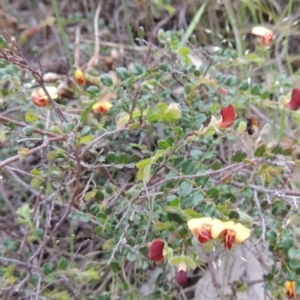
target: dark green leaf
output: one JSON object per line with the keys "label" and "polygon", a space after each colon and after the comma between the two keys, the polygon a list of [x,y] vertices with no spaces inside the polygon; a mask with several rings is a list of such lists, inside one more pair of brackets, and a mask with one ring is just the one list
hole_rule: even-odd
{"label": "dark green leaf", "polygon": [[92,86],[94,85],[90,86],[87,88],[87,91],[88,95],[93,96],[91,97],[95,97],[99,95],[100,93],[100,91],[98,87],[96,86]]}
{"label": "dark green leaf", "polygon": [[293,149],[292,148],[288,148],[286,149],[281,153],[285,156],[289,156],[292,155],[293,151]]}
{"label": "dark green leaf", "polygon": [[193,185],[190,183],[185,181],[181,183],[179,188],[180,192],[180,196],[183,197],[185,197],[190,194],[193,189]]}
{"label": "dark green leaf", "polygon": [[251,198],[253,196],[253,192],[250,188],[246,187],[245,190],[244,188],[241,194],[243,197],[247,198]]}
{"label": "dark green leaf", "polygon": [[249,87],[248,80],[243,80],[240,85],[239,88],[239,90],[244,91],[248,89]]}
{"label": "dark green leaf", "polygon": [[113,152],[109,152],[107,155],[106,159],[108,163],[112,164],[116,162],[116,154]]}
{"label": "dark green leaf", "polygon": [[169,136],[166,138],[166,142],[171,146],[173,145],[175,141],[173,136]]}
{"label": "dark green leaf", "polygon": [[131,158],[131,162],[134,163],[138,163],[136,162],[140,161],[140,157],[136,154],[132,154]]}
{"label": "dark green leaf", "polygon": [[103,201],[104,199],[104,194],[100,191],[98,190],[96,193],[95,197],[97,201]]}
{"label": "dark green leaf", "polygon": [[285,237],[280,241],[279,246],[279,248],[283,249],[284,251],[288,251],[289,248],[293,247],[294,243],[294,241],[292,237]]}
{"label": "dark green leaf", "polygon": [[33,128],[28,126],[29,127],[25,127],[23,130],[27,137],[31,137],[33,133]]}
{"label": "dark green leaf", "polygon": [[254,153],[255,157],[263,157],[267,149],[266,145],[264,144],[263,144],[257,148]]}
{"label": "dark green leaf", "polygon": [[108,87],[113,85],[113,81],[112,77],[108,74],[102,74],[100,77],[100,79],[103,84],[103,85]]}
{"label": "dark green leaf", "polygon": [[119,157],[119,163],[124,164],[126,164],[128,161],[128,157],[125,153],[121,153]]}
{"label": "dark green leaf", "polygon": [[299,250],[295,248],[290,248],[288,251],[288,257],[291,259],[295,259],[300,261],[300,250]]}
{"label": "dark green leaf", "polygon": [[193,159],[189,159],[185,160],[182,164],[182,170],[183,174],[194,174],[195,172],[195,163]]}
{"label": "dark green leaf", "polygon": [[282,146],[278,144],[276,145],[272,148],[271,153],[276,154],[282,154],[283,150]]}
{"label": "dark green leaf", "polygon": [[236,76],[230,75],[226,78],[225,83],[226,85],[231,86],[235,86],[237,84],[237,80],[238,81]]}
{"label": "dark green leaf", "polygon": [[254,84],[251,89],[251,94],[255,96],[255,95],[259,95],[260,91],[260,86],[258,84]]}
{"label": "dark green leaf", "polygon": [[[89,208],[89,212],[93,215],[97,215],[98,214],[100,210],[99,205],[95,203],[96,204],[94,204]],[[97,200],[99,201],[98,198]]]}
{"label": "dark green leaf", "polygon": [[34,286],[36,286],[37,285],[39,281],[40,275],[36,274],[32,274],[31,278],[30,279],[30,283]]}
{"label": "dark green leaf", "polygon": [[210,189],[206,192],[206,193],[208,197],[213,198],[217,198],[219,196],[219,192],[217,188],[212,188]]}
{"label": "dark green leaf", "polygon": [[242,162],[247,156],[247,154],[245,150],[239,150],[235,152],[232,157],[232,162],[239,163],[237,162]]}
{"label": "dark green leaf", "polygon": [[51,265],[52,264],[46,263],[45,263],[42,268],[44,274],[47,275],[51,273],[52,273],[53,269]]}
{"label": "dark green leaf", "polygon": [[169,69],[168,65],[165,64],[161,64],[159,68],[160,68],[161,71],[167,72]]}
{"label": "dark green leaf", "polygon": [[143,74],[145,70],[144,69],[141,65],[136,63],[137,64],[132,65],[130,69],[130,70],[132,74],[137,76]]}
{"label": "dark green leaf", "polygon": [[120,272],[120,266],[118,262],[116,261],[112,262],[111,261],[110,266],[111,268],[114,273],[117,274]]}
{"label": "dark green leaf", "polygon": [[231,211],[228,216],[230,219],[234,219],[239,220],[239,213],[235,211]]}
{"label": "dark green leaf", "polygon": [[296,270],[300,269],[300,260],[298,259],[291,259],[289,262],[290,267],[292,270]]}
{"label": "dark green leaf", "polygon": [[179,138],[183,137],[184,133],[182,128],[180,127],[174,127],[174,129],[173,129],[175,133]]}
{"label": "dark green leaf", "polygon": [[263,92],[261,95],[261,99],[264,100],[269,98],[269,92],[267,91]]}
{"label": "dark green leaf", "polygon": [[6,39],[1,35],[0,36],[0,48],[6,49],[8,46]]}
{"label": "dark green leaf", "polygon": [[168,142],[167,142],[164,140],[160,140],[156,143],[158,144],[158,148],[164,150],[168,148],[169,148],[169,146]]}
{"label": "dark green leaf", "polygon": [[67,268],[68,264],[68,262],[66,258],[62,258],[59,263],[58,268],[61,270],[65,270]]}
{"label": "dark green leaf", "polygon": [[130,75],[128,73],[127,69],[123,67],[118,67],[117,69],[116,67],[116,72],[118,77],[122,80],[124,80],[130,77]]}
{"label": "dark green leaf", "polygon": [[218,170],[222,167],[222,163],[218,160],[217,160],[209,167],[213,170]]}

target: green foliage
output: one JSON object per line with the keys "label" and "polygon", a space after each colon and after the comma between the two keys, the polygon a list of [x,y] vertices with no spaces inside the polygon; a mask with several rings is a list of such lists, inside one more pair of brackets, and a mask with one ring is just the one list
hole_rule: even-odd
{"label": "green foliage", "polygon": [[[199,8],[185,33],[160,29],[157,34],[158,46],[147,41],[149,28],[138,29],[140,47],[147,45],[147,57],[137,57],[129,64],[112,64],[112,70],[101,72],[90,70],[85,74],[86,84],[70,84],[75,78],[66,80],[67,90],[72,96],[63,96],[47,107],[36,107],[30,100],[30,93],[19,97],[23,90],[24,80],[28,84],[37,77],[23,78],[16,62],[1,56],[0,81],[9,81],[12,87],[9,91],[2,83],[3,112],[11,102],[21,107],[11,119],[1,115],[0,144],[3,148],[0,165],[11,179],[10,187],[19,198],[12,208],[6,195],[0,197],[3,216],[13,210],[13,223],[18,229],[18,235],[13,234],[4,240],[0,256],[5,263],[0,270],[3,288],[19,286],[21,297],[38,292],[47,299],[72,299],[72,291],[78,288],[78,297],[94,299],[97,290],[97,299],[134,299],[145,282],[147,271],[155,266],[149,256],[149,243],[158,238],[165,242],[162,265],[165,272],[155,278],[153,291],[149,299],[175,299],[178,295],[175,273],[182,264],[189,269],[204,268],[208,262],[217,263],[216,254],[225,265],[229,256],[241,259],[234,249],[250,249],[256,245],[265,251],[268,258],[265,275],[261,279],[274,299],[281,299],[285,280],[295,281],[298,294],[300,268],[299,219],[297,215],[299,193],[292,184],[289,190],[293,170],[300,165],[293,155],[297,139],[298,112],[289,112],[286,105],[291,89],[290,78],[283,75],[276,78],[276,84],[269,86],[252,76],[253,69],[265,69],[264,62],[269,54],[267,48],[243,55],[241,40],[236,34],[237,26],[232,19],[232,6],[226,8],[237,46],[212,49],[200,46],[195,40],[193,46],[187,41],[202,20],[209,1],[205,1]],[[187,223],[193,218],[210,218],[244,226],[252,232],[244,241],[245,246],[235,245],[226,249],[224,236],[229,229],[224,230],[215,238],[201,244],[200,228],[190,230]],[[174,13],[170,1],[157,1],[149,8],[155,14],[162,10],[170,14]],[[247,292],[251,287],[248,282],[235,281],[232,292]],[[0,34],[0,50],[10,53],[6,41]],[[258,118],[262,124],[248,124],[251,117]],[[35,156],[39,157],[37,162],[22,166]],[[226,111],[231,104],[234,109],[234,117]],[[71,104],[74,98],[78,106],[74,110]],[[280,124],[271,119],[270,115],[281,120]],[[66,290],[61,284],[63,277],[66,284]],[[31,69],[23,67],[26,72],[30,74]],[[285,132],[288,140],[282,139]],[[11,165],[18,161],[20,166]]]}

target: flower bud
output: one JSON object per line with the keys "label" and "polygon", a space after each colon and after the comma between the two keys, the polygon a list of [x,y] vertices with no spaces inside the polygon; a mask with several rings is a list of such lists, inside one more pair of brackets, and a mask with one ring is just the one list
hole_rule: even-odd
{"label": "flower bud", "polygon": [[[47,96],[42,88],[41,88],[37,91],[33,91],[31,94],[31,99],[36,106],[41,107],[45,107],[49,104],[49,100]],[[57,88],[53,86],[46,86],[46,88],[49,94],[52,99],[57,99],[58,95],[57,94]]]}
{"label": "flower bud", "polygon": [[231,104],[226,107],[222,108],[220,112],[221,116],[221,119],[217,122],[217,126],[222,129],[225,128],[229,127],[233,124],[237,117],[236,112],[233,106]]}
{"label": "flower bud", "polygon": [[164,255],[164,250],[165,242],[161,239],[157,238],[152,241],[149,247],[149,251],[148,255],[149,259],[156,263],[157,264],[161,263],[164,259],[165,253]]}
{"label": "flower bud", "polygon": [[166,41],[167,37],[164,30],[161,28],[160,28],[157,35],[159,41],[162,43]]}
{"label": "flower bud", "polygon": [[292,90],[291,98],[290,101],[286,103],[286,106],[291,110],[295,111],[299,109],[300,105],[300,89],[295,88],[295,89]]}
{"label": "flower bud", "polygon": [[285,284],[285,293],[288,299],[296,299],[295,284],[295,282],[293,281],[286,281]]}
{"label": "flower bud", "polygon": [[168,107],[164,113],[164,119],[168,121],[175,120],[177,120],[181,118],[181,109],[179,104],[177,103],[172,103],[168,105]]}
{"label": "flower bud", "polygon": [[186,285],[187,281],[187,268],[186,263],[182,261],[182,262],[179,263],[177,271],[176,280],[179,285],[183,287]]}
{"label": "flower bud", "polygon": [[112,106],[112,104],[108,101],[101,101],[93,105],[92,109],[94,112],[95,113],[107,113]]}
{"label": "flower bud", "polygon": [[145,35],[145,32],[143,27],[141,26],[140,25],[137,31],[138,37],[142,39],[144,39]]}
{"label": "flower bud", "polygon": [[74,72],[74,76],[78,84],[79,85],[81,86],[85,85],[85,79],[83,74],[81,70],[80,69],[76,69]]}

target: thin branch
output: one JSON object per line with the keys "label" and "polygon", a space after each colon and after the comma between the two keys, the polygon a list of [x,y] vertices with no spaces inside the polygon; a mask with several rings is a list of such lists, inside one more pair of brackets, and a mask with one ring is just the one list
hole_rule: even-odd
{"label": "thin branch", "polygon": [[[24,128],[29,126],[28,124],[11,119],[2,115],[0,115],[0,121],[3,121],[5,123],[12,123],[19,127]],[[32,128],[32,130],[36,133],[43,135],[45,135],[51,137],[58,137],[59,135],[36,128]]]}
{"label": "thin branch", "polygon": [[98,137],[85,147],[83,148],[81,153],[80,156],[82,158],[87,150],[91,148],[94,145],[100,141],[105,137],[111,135],[122,132],[123,131],[128,130],[127,126],[122,128],[116,129],[112,131],[106,132],[100,136]]}
{"label": "thin branch", "polygon": [[[28,152],[26,156],[28,156],[34,154],[39,151],[44,149],[44,148],[48,147],[50,143],[65,139],[66,138],[62,136],[59,136],[51,138],[47,141],[46,141],[41,145],[32,149]],[[1,169],[10,164],[16,161],[20,160],[20,156],[18,155],[11,157],[1,162],[0,163],[0,169]]]}
{"label": "thin branch", "polygon": [[28,260],[30,264],[40,253],[52,239],[57,231],[61,226],[69,214],[74,204],[77,201],[78,195],[76,195],[78,187],[79,187],[80,183],[81,175],[80,177],[81,172],[81,168],[80,159],[75,149],[73,149],[76,157],[76,167],[77,171],[76,178],[76,183],[74,191],[70,202],[61,219],[56,225],[45,241],[41,244],[37,250]]}
{"label": "thin branch", "polygon": [[260,219],[261,217],[262,233],[262,240],[265,241],[266,227],[266,225],[262,210],[261,211],[261,207],[258,199],[257,192],[258,191],[254,190],[253,195],[254,200],[259,211]]}
{"label": "thin branch", "polygon": [[100,42],[99,33],[99,17],[101,10],[101,1],[99,1],[97,8],[95,12],[94,19],[94,24],[93,22],[94,28],[94,38],[95,44],[94,53],[93,55],[87,64],[87,70],[91,69],[90,68],[98,65],[99,59],[100,45],[99,40]]}
{"label": "thin branch", "polygon": [[176,181],[188,179],[194,179],[207,176],[210,176],[222,173],[226,171],[228,171],[234,168],[236,168],[243,165],[245,166],[248,165],[243,162],[239,162],[241,163],[238,163],[230,165],[218,170],[208,171],[200,173],[190,175],[186,175],[178,176],[172,178],[168,178],[157,183],[149,187],[150,188],[155,188],[158,186],[160,186],[165,183],[173,181]]}
{"label": "thin branch", "polygon": [[[23,54],[20,48],[16,42],[14,38],[12,38],[11,41],[11,47],[10,49],[6,49],[0,48],[0,58],[1,58],[21,68],[21,69],[29,71],[38,83],[43,90],[48,99],[56,114],[62,123],[67,121],[61,110],[58,107],[46,88],[45,83],[44,85],[43,75],[41,74],[37,71],[32,68],[29,63],[25,56]],[[12,47],[16,47],[14,48],[17,49],[19,55],[14,54],[12,50]]]}
{"label": "thin branch", "polygon": [[233,182],[232,180],[231,184],[235,186],[241,188],[249,187],[253,189],[254,190],[271,194],[274,194],[278,196],[279,197],[299,197],[300,199],[300,192],[292,190],[288,190],[272,189],[265,188],[265,187],[252,184],[245,184],[238,182]]}

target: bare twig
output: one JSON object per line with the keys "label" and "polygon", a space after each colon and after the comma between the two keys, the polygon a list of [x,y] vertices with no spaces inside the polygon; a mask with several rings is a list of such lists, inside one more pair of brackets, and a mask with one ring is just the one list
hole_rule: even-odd
{"label": "bare twig", "polygon": [[[20,48],[16,42],[14,38],[12,38],[11,41],[11,47],[10,49],[6,49],[0,48],[0,58],[4,59],[4,60],[8,61],[24,70],[25,70],[29,71],[43,90],[55,112],[61,122],[65,122],[67,121],[61,110],[58,107],[55,102],[52,98],[45,86],[42,74],[32,68],[29,63],[25,56],[23,54]],[[13,46],[17,50],[19,55],[14,54],[12,50]]]}
{"label": "bare twig", "polygon": [[54,236],[55,234],[69,214],[74,203],[76,203],[78,196],[76,193],[80,183],[80,179],[81,169],[80,159],[76,150],[74,149],[73,148],[74,154],[76,157],[76,168],[77,172],[76,177],[76,183],[74,191],[71,200],[62,217],[61,220],[57,223],[55,227],[49,235],[46,240],[43,241],[43,242],[36,251],[28,260],[28,262],[32,262],[40,253],[50,241]]}
{"label": "bare twig", "polygon": [[[28,124],[11,119],[2,115],[0,115],[0,121],[1,121],[5,123],[12,123],[19,127],[24,128],[29,126]],[[36,128],[32,128],[33,132],[43,135],[45,135],[51,137],[58,137],[59,135],[49,132]]]}
{"label": "bare twig", "polygon": [[[42,150],[47,147],[48,147],[50,143],[57,141],[63,140],[66,139],[62,136],[58,136],[56,137],[51,138],[47,141],[46,141],[41,145],[32,149],[28,152],[26,156],[28,156],[36,153],[41,150]],[[1,162],[0,163],[0,169],[1,169],[10,164],[16,161],[20,160],[20,156],[18,155],[11,157]]]}
{"label": "bare twig", "polygon": [[262,240],[265,241],[266,227],[266,225],[262,210],[261,209],[257,194],[257,192],[255,189],[253,192],[253,197],[256,204],[258,211],[259,209],[259,214],[261,219],[262,233]]}
{"label": "bare twig", "polygon": [[99,1],[95,14],[94,19],[94,38],[95,44],[94,53],[93,55],[87,64],[87,70],[98,65],[99,59],[100,45],[99,30],[98,25],[99,27],[99,17],[101,10],[101,1]]}
{"label": "bare twig", "polygon": [[127,126],[122,128],[116,129],[112,131],[108,132],[106,132],[100,136],[98,137],[85,147],[82,150],[80,156],[82,158],[84,156],[85,152],[89,150],[92,146],[96,144],[100,141],[105,137],[111,135],[122,132],[123,131],[128,130]]}

